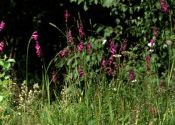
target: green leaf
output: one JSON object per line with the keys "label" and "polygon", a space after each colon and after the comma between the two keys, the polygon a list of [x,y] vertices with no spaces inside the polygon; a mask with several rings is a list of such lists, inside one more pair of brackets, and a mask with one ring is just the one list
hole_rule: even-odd
{"label": "green leaf", "polygon": [[1,103],[4,97],[2,96],[0,96],[0,101]]}
{"label": "green leaf", "polygon": [[112,7],[114,0],[104,0],[103,2],[103,6],[108,8]]}
{"label": "green leaf", "polygon": [[13,59],[8,59],[7,62],[11,63],[15,63],[15,60]]}

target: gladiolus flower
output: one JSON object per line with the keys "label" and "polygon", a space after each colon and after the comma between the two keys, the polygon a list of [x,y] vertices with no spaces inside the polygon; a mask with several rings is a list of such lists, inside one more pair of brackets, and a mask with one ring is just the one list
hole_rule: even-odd
{"label": "gladiolus flower", "polygon": [[169,11],[169,6],[165,0],[160,0],[160,3],[161,9],[164,13],[168,13]]}
{"label": "gladiolus flower", "polygon": [[73,39],[71,30],[69,28],[67,36],[68,42],[68,43],[73,44]]}
{"label": "gladiolus flower", "polygon": [[108,59],[108,64],[111,65],[112,65],[113,61],[113,56],[110,56],[109,61]]}
{"label": "gladiolus flower", "polygon": [[36,48],[36,55],[39,57],[41,57],[41,49],[38,41],[36,41],[35,50]]}
{"label": "gladiolus flower", "polygon": [[2,31],[5,27],[5,25],[4,21],[1,21],[0,24],[0,31]]}
{"label": "gladiolus flower", "polygon": [[58,56],[61,58],[63,58],[68,55],[69,51],[69,50],[70,49],[66,48],[62,50],[58,53]]}
{"label": "gladiolus flower", "polygon": [[125,38],[121,44],[120,50],[121,52],[126,50],[127,44],[127,40]]}
{"label": "gladiolus flower", "polygon": [[107,70],[107,74],[110,76],[114,75],[113,74],[113,69],[110,67],[108,67]]}
{"label": "gladiolus flower", "polygon": [[79,76],[82,77],[84,76],[84,71],[82,70],[83,69],[79,67],[78,70]]}
{"label": "gladiolus flower", "polygon": [[36,31],[34,31],[32,35],[32,39],[35,41],[38,41],[38,32]]}
{"label": "gladiolus flower", "polygon": [[112,42],[111,40],[110,45],[110,51],[112,55],[115,55],[116,53],[116,48],[117,48],[113,40]]}
{"label": "gladiolus flower", "polygon": [[0,44],[0,53],[2,53],[4,51],[5,45],[3,41],[1,41]]}
{"label": "gladiolus flower", "polygon": [[85,36],[85,35],[82,23],[78,24],[78,30],[80,38],[84,38]]}
{"label": "gladiolus flower", "polygon": [[134,74],[134,70],[132,68],[129,73],[129,77],[130,81],[133,81],[135,76]]}
{"label": "gladiolus flower", "polygon": [[67,9],[66,9],[64,13],[64,18],[66,23],[67,23],[70,16],[70,15]]}
{"label": "gladiolus flower", "polygon": [[155,40],[153,39],[152,38],[148,44],[149,47],[151,47],[155,46]]}
{"label": "gladiolus flower", "polygon": [[78,51],[81,52],[83,51],[84,46],[82,40],[78,46]]}
{"label": "gladiolus flower", "polygon": [[86,48],[87,53],[90,54],[91,52],[92,46],[90,42],[88,42]]}
{"label": "gladiolus flower", "polygon": [[101,61],[101,66],[102,68],[106,68],[106,61],[103,57]]}

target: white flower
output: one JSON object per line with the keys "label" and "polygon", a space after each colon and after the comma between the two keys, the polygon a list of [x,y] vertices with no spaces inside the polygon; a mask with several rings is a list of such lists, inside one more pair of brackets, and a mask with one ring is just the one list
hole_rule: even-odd
{"label": "white flower", "polygon": [[102,44],[104,45],[107,41],[108,40],[104,39],[103,40]]}
{"label": "white flower", "polygon": [[149,47],[151,47],[155,46],[155,43],[154,38],[153,40],[152,38],[148,44]]}
{"label": "white flower", "polygon": [[171,46],[172,45],[172,41],[171,40],[167,40],[165,41],[167,45]]}

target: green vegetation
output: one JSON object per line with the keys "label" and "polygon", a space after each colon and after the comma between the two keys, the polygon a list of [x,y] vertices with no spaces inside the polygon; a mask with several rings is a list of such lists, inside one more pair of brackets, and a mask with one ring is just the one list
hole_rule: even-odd
{"label": "green vegetation", "polygon": [[[171,0],[152,0],[139,1],[101,0],[91,0],[87,1],[79,0],[71,0],[68,2],[61,2],[51,1],[51,5],[58,4],[61,6],[67,5],[71,6],[82,7],[84,10],[73,12],[67,8],[62,13],[62,27],[50,18],[43,20],[50,8],[42,11],[37,7],[37,2],[33,7],[37,10],[23,10],[23,14],[27,13],[32,15],[35,11],[38,15],[32,17],[33,24],[30,30],[31,35],[19,37],[20,31],[13,35],[12,24],[8,24],[7,18],[14,18],[8,15],[12,14],[12,10],[18,5],[21,6],[19,2],[10,1],[9,14],[4,13],[0,22],[0,118],[0,125],[174,125],[175,123],[175,39],[174,22],[175,18],[174,11],[175,3]],[[86,14],[94,6],[109,11],[113,24],[106,25],[95,22],[95,18],[86,20]],[[58,46],[54,47],[50,47],[44,46],[46,36],[48,41],[49,39],[57,41]],[[56,32],[58,37],[53,38],[54,34],[45,35],[45,25],[51,33]],[[51,53],[52,60],[45,55],[56,48],[56,53]],[[23,46],[19,45],[20,40],[28,40]],[[19,14],[16,20],[19,20],[23,17]],[[14,45],[18,47],[19,51],[14,50]],[[22,53],[20,58],[15,55]],[[36,62],[40,65],[36,68]],[[30,1],[26,0],[23,5]]]}

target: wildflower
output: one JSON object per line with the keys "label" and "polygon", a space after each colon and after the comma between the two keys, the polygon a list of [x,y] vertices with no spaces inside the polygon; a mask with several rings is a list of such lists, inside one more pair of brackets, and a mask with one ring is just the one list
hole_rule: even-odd
{"label": "wildflower", "polygon": [[107,70],[107,74],[110,76],[114,75],[113,74],[113,69],[110,67],[108,67]]}
{"label": "wildflower", "polygon": [[64,13],[64,18],[66,23],[67,23],[70,16],[70,15],[67,9],[66,9]]}
{"label": "wildflower", "polygon": [[90,42],[88,42],[86,48],[87,53],[90,54],[91,52],[92,46]]}
{"label": "wildflower", "polygon": [[83,51],[84,46],[82,40],[78,46],[78,51],[81,52]]}
{"label": "wildflower", "polygon": [[5,25],[4,21],[1,21],[0,24],[0,31],[2,31],[5,27]]}
{"label": "wildflower", "polygon": [[0,44],[0,52],[1,54],[4,50],[5,46],[4,41],[1,41]]}
{"label": "wildflower", "polygon": [[151,47],[155,46],[155,40],[153,39],[152,38],[148,44],[149,47]]}
{"label": "wildflower", "polygon": [[171,40],[167,40],[165,41],[167,45],[171,46],[172,45],[172,41]]}
{"label": "wildflower", "polygon": [[101,61],[101,66],[102,68],[106,68],[106,61],[103,57]]}
{"label": "wildflower", "polygon": [[169,6],[165,0],[160,0],[160,3],[161,9],[164,13],[168,13],[169,11]]}
{"label": "wildflower", "polygon": [[150,68],[151,64],[151,59],[150,55],[147,55],[146,58],[146,62],[147,68]]}
{"label": "wildflower", "polygon": [[35,50],[36,48],[36,55],[39,57],[41,57],[41,51],[40,46],[38,41],[36,41]]}
{"label": "wildflower", "polygon": [[73,43],[73,39],[72,34],[70,29],[69,28],[67,36],[68,42],[68,43],[72,44]]}
{"label": "wildflower", "polygon": [[154,52],[154,49],[149,49],[149,52],[152,52],[150,53]]}
{"label": "wildflower", "polygon": [[127,44],[127,40],[125,38],[121,44],[120,51],[123,52],[121,51],[126,51]]}
{"label": "wildflower", "polygon": [[32,35],[32,39],[35,41],[38,41],[38,32],[36,31],[34,31]]}
{"label": "wildflower", "polygon": [[134,72],[133,68],[132,68],[129,73],[129,77],[130,81],[133,81],[135,76],[134,73]]}
{"label": "wildflower", "polygon": [[112,42],[111,40],[110,45],[110,51],[112,55],[115,55],[116,53],[116,48],[117,48],[113,40]]}
{"label": "wildflower", "polygon": [[80,38],[84,38],[85,36],[85,35],[82,23],[78,24],[78,30]]}
{"label": "wildflower", "polygon": [[84,76],[84,71],[82,70],[83,69],[79,67],[78,70],[79,76],[82,77]]}
{"label": "wildflower", "polygon": [[116,55],[112,55],[114,56],[112,57],[119,58],[123,55],[117,54]]}
{"label": "wildflower", "polygon": [[111,65],[112,65],[113,61],[113,56],[110,56],[109,61],[108,59],[108,64]]}
{"label": "wildflower", "polygon": [[58,56],[61,58],[63,58],[68,55],[69,51],[69,50],[70,49],[66,48],[62,50],[58,53]]}

